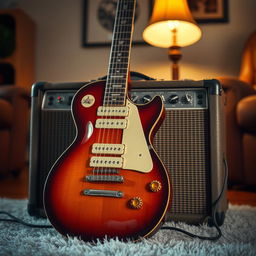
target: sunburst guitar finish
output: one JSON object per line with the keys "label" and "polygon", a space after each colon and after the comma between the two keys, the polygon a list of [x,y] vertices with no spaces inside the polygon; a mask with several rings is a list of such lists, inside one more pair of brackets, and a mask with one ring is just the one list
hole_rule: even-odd
{"label": "sunburst guitar finish", "polygon": [[[123,144],[123,134],[130,127],[134,117],[131,121],[130,111],[126,117],[119,117],[120,120],[127,120],[127,126],[123,129],[109,129],[95,128],[95,124],[99,118],[112,122],[110,117],[103,118],[97,115],[98,110],[103,100],[104,82],[100,82],[87,85],[77,93],[72,105],[73,115],[77,129],[77,136],[74,142],[62,155],[57,161],[48,175],[44,191],[44,203],[47,216],[55,228],[62,234],[78,236],[87,241],[115,237],[137,240],[141,237],[146,237],[154,233],[163,221],[170,199],[170,186],[167,172],[153,149],[151,142],[152,137],[160,124],[164,110],[160,97],[155,97],[152,102],[146,105],[136,106],[127,99],[128,105],[133,105],[138,111],[138,115],[143,133],[139,133],[140,127],[136,130],[129,132],[129,136],[125,142],[130,144]],[[135,166],[133,169],[116,168],[105,162],[100,164],[107,167],[91,167],[93,156],[99,159],[122,159],[122,166]],[[98,143],[104,146],[110,145],[124,145],[120,155],[111,153],[92,153],[93,145]],[[92,95],[95,101],[91,106],[85,107],[81,102],[86,95]],[[146,140],[147,150],[146,154],[142,149],[136,150],[139,146],[137,142]],[[135,159],[130,158],[130,154],[135,155]],[[150,165],[150,169],[142,168]],[[136,169],[136,163],[141,166]]]}
{"label": "sunburst guitar finish", "polygon": [[74,97],[71,108],[77,131],[75,140],[56,162],[52,168],[46,180],[44,191],[44,205],[46,214],[53,226],[61,233],[65,235],[77,236],[86,241],[116,237],[126,240],[138,240],[142,237],[148,237],[158,230],[163,221],[170,202],[170,184],[168,173],[152,147],[152,138],[163,120],[164,108],[161,98],[157,96],[149,104],[136,106],[127,96],[128,84],[129,53],[131,45],[132,26],[134,17],[135,0],[118,0],[116,19],[112,44],[109,70],[107,80],[89,84],[79,90]]}

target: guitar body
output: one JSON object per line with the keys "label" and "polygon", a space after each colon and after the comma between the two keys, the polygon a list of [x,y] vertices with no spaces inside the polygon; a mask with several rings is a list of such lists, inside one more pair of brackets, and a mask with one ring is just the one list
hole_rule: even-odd
{"label": "guitar body", "polygon": [[[77,135],[74,141],[55,163],[48,175],[44,190],[44,205],[47,216],[54,227],[61,233],[65,235],[77,236],[86,241],[91,241],[99,239],[118,237],[125,240],[138,240],[142,237],[148,237],[158,230],[163,221],[169,205],[171,189],[168,173],[159,159],[151,144],[154,135],[163,120],[164,108],[160,97],[155,97],[149,104],[136,106],[127,97],[126,104],[129,114],[117,117],[100,116],[97,112],[103,101],[105,86],[105,81],[99,81],[85,86],[76,93],[72,103],[72,113],[77,129]],[[112,120],[125,120],[125,127],[96,128],[97,119]],[[123,149],[117,154],[112,152],[98,151],[94,144],[100,143],[105,146],[122,145]],[[123,162],[121,167],[115,167],[120,158]],[[114,166],[108,166],[108,162],[112,161]],[[97,153],[91,151],[94,146]],[[103,162],[99,165],[96,161]],[[99,158],[93,160],[95,156]]]}

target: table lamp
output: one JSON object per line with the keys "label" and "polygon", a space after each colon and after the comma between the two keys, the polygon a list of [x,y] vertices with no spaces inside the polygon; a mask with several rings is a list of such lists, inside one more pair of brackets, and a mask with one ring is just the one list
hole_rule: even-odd
{"label": "table lamp", "polygon": [[193,44],[201,38],[201,30],[195,21],[190,11],[186,0],[155,0],[152,15],[148,25],[143,32],[143,39],[148,43],[156,47],[169,48],[168,54],[170,59],[172,62],[172,80],[179,80],[179,71],[178,62],[182,56],[180,48],[186,46]]}

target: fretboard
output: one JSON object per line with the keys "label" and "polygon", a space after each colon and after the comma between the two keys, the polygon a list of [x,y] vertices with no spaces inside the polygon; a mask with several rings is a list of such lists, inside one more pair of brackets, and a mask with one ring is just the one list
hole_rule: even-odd
{"label": "fretboard", "polygon": [[112,42],[108,72],[105,91],[103,105],[124,105],[126,97],[127,91],[128,72],[130,56],[131,41],[132,37],[133,25],[135,8],[135,4],[136,0],[119,0],[117,6],[114,29],[113,32]]}

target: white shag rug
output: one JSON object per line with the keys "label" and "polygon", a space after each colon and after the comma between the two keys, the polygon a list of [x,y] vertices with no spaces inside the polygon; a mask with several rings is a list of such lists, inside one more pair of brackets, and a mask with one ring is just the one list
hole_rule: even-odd
{"label": "white shag rug", "polygon": [[[17,255],[21,256],[38,255],[91,256],[108,256],[112,255],[119,256],[137,256],[141,255],[150,256],[157,256],[174,255],[183,256],[187,255],[192,256],[225,255],[256,256],[256,207],[230,205],[229,209],[226,214],[225,222],[221,228],[223,235],[219,240],[214,242],[191,238],[181,233],[167,230],[160,230],[152,237],[137,243],[129,242],[123,242],[117,239],[112,239],[108,241],[100,242],[93,244],[84,242],[76,238],[64,237],[52,229],[32,228],[16,223],[0,221],[0,256],[6,256]],[[29,216],[27,212],[27,200],[0,199],[0,211],[7,211],[27,222],[38,224],[48,224],[47,220],[43,219],[39,219]],[[206,236],[216,234],[216,229],[208,227],[204,225],[200,226],[192,226],[182,223],[174,224],[169,222],[164,225],[174,226],[195,233]],[[7,218],[3,214],[0,218]]]}

